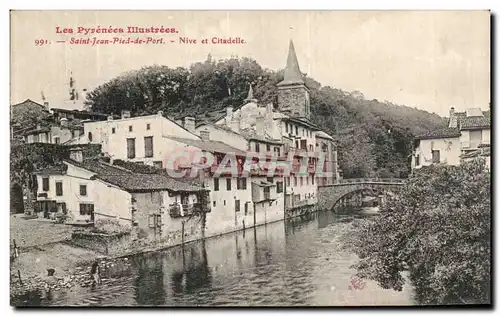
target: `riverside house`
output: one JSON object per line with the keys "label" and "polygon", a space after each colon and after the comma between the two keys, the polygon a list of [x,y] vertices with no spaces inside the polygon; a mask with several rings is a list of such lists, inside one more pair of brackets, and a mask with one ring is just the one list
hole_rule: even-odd
{"label": "riverside house", "polygon": [[412,157],[412,169],[416,169],[433,164],[441,163],[451,165],[459,165],[462,161],[466,161],[477,157],[481,157],[485,159],[487,167],[490,168],[490,143],[491,115],[490,111],[483,111],[479,108],[474,108],[468,109],[464,112],[458,112],[452,107],[450,110],[450,117],[448,123],[448,127],[426,133],[415,137],[414,153]]}
{"label": "riverside house", "polygon": [[[149,240],[170,240],[169,245],[178,244],[185,238],[197,239],[204,232],[195,221],[188,221],[193,215],[202,214],[210,211],[210,203],[205,189],[192,183],[182,182],[160,174],[147,174],[135,172],[125,168],[116,166],[97,159],[82,160],[82,152],[75,148],[71,155],[71,159],[65,160],[63,166],[41,170],[36,173],[38,186],[36,210],[40,217],[53,217],[57,213],[67,215],[69,223],[80,225],[93,225],[98,228],[107,223],[118,225],[124,229],[136,232],[139,238]],[[181,236],[181,231],[185,231],[185,236]]]}

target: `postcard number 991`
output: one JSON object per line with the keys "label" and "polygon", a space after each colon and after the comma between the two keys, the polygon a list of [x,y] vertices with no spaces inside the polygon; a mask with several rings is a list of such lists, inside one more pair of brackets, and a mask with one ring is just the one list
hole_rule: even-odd
{"label": "postcard number 991", "polygon": [[49,41],[45,39],[36,39],[35,42],[35,46],[41,46],[49,44]]}

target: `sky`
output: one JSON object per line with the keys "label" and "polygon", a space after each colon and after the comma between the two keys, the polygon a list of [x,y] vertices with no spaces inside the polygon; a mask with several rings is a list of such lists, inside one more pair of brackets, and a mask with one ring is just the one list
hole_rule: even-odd
{"label": "sky", "polygon": [[[458,112],[473,107],[488,109],[490,100],[490,11],[78,11],[12,11],[11,16],[11,105],[29,99],[42,103],[42,91],[51,107],[68,108],[80,108],[81,104],[68,102],[68,83],[71,72],[78,88],[90,90],[127,71],[154,64],[186,67],[195,62],[206,60],[208,53],[216,60],[233,56],[254,58],[262,67],[277,70],[285,67],[289,40],[293,39],[301,70],[322,84],[348,91],[361,91],[367,99],[385,100],[414,107],[446,116],[453,105]],[[155,38],[164,38],[165,44],[131,45],[116,44],[96,45],[70,44],[70,39],[129,37],[144,37],[148,35],[124,34],[56,34],[57,26],[61,28],[96,27],[175,27],[179,34],[153,34]],[[213,37],[239,37],[245,40],[245,44],[200,44],[201,39]],[[179,44],[179,36],[198,40],[198,44]],[[44,40],[44,46],[35,45],[37,40]]]}

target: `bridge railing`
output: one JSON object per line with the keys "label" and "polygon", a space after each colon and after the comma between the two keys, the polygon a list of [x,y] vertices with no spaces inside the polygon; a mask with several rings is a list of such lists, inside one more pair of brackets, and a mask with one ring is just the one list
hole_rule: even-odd
{"label": "bridge railing", "polygon": [[336,183],[340,184],[359,183],[404,183],[405,179],[397,178],[353,178],[349,179],[341,179]]}

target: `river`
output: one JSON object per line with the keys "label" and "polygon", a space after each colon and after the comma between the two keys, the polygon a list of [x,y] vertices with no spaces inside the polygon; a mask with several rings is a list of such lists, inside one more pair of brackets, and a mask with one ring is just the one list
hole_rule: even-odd
{"label": "river", "polygon": [[352,222],[366,216],[359,213],[342,215],[327,211],[322,211],[292,221],[275,223],[186,245],[184,249],[176,247],[163,251],[129,257],[129,265],[112,267],[103,273],[103,284],[94,288],[79,287],[46,295],[35,295],[23,304],[49,306],[53,305],[72,306],[133,306],[156,305],[179,306],[337,306],[376,305],[414,305],[411,286],[406,285],[401,292],[383,289],[370,280],[356,286],[352,279],[354,272],[350,267],[357,260],[356,256],[342,249],[342,234]]}

